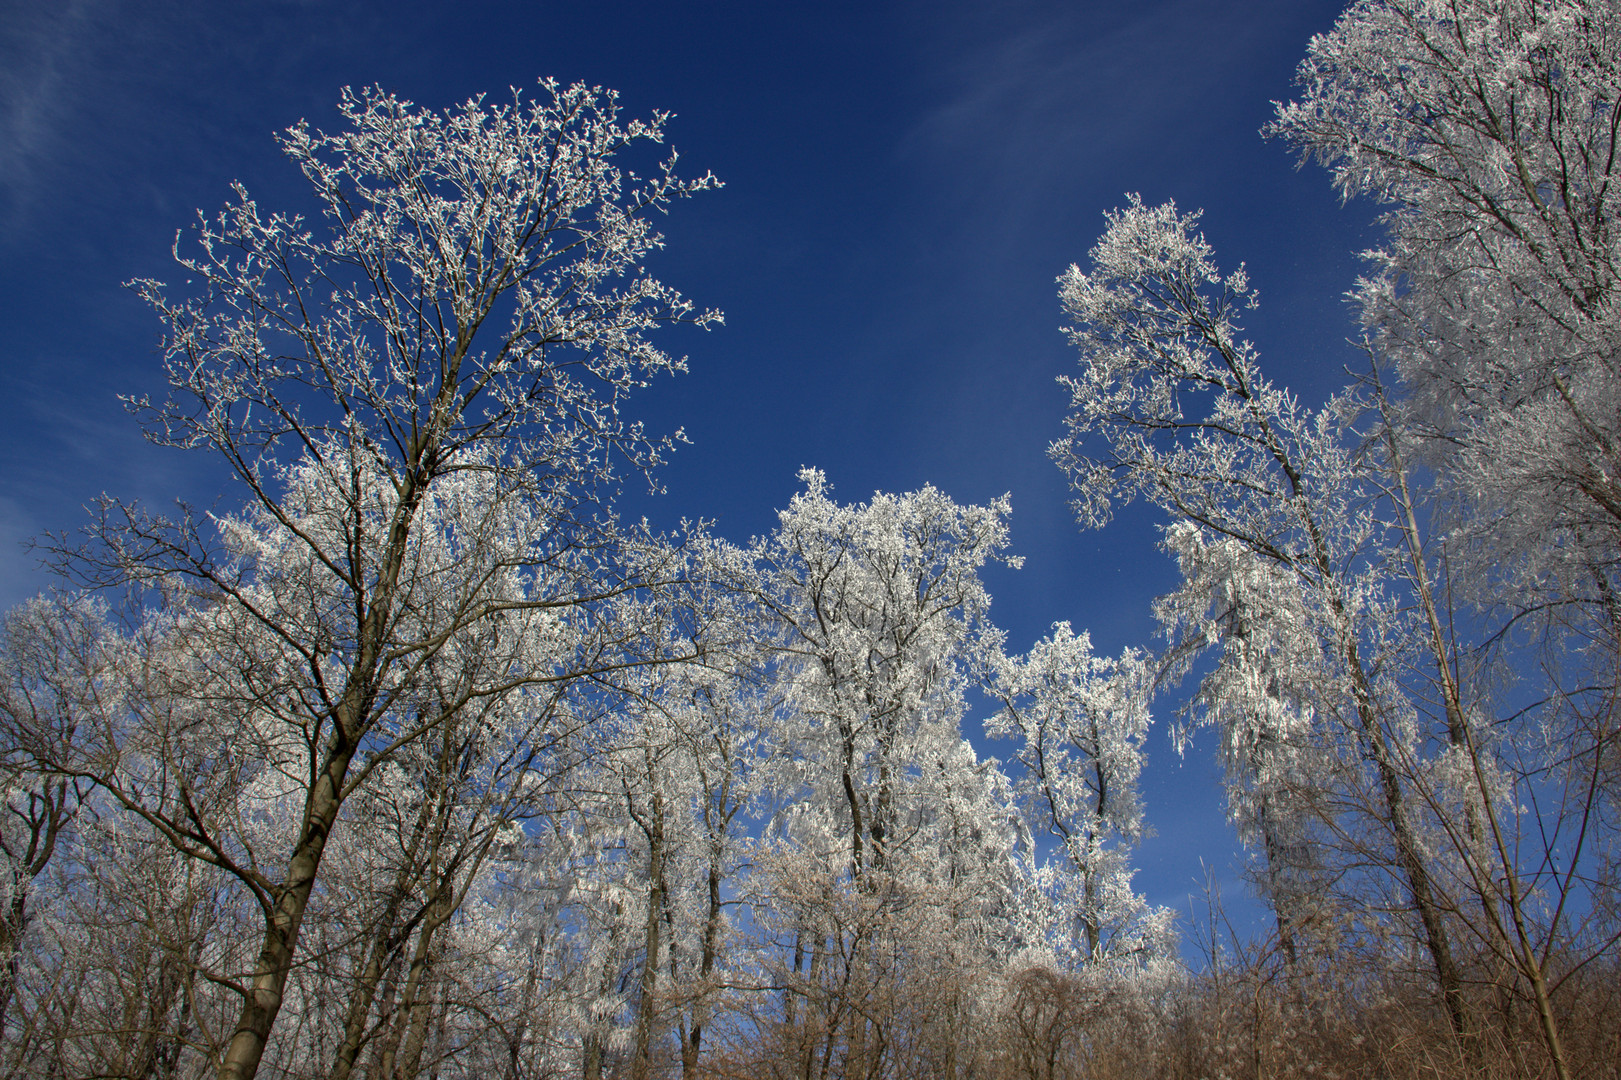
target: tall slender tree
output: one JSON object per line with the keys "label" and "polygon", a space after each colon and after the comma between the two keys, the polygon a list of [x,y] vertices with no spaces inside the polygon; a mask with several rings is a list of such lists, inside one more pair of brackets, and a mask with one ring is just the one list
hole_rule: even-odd
{"label": "tall slender tree", "polygon": [[[823,473],[807,469],[799,476],[805,487],[780,514],[777,532],[754,542],[746,588],[775,623],[786,728],[780,737],[783,752],[774,763],[786,795],[766,887],[773,922],[791,937],[781,945],[793,964],[779,979],[788,988],[783,1015],[803,1038],[801,1068],[809,1074],[880,1075],[893,1053],[909,981],[930,970],[951,986],[959,980],[938,972],[989,962],[997,946],[993,915],[1007,905],[1010,806],[1006,779],[995,762],[981,762],[962,737],[961,724],[971,675],[987,666],[1001,638],[988,619],[989,596],[979,575],[986,562],[1019,563],[1007,554],[1006,499],[984,506],[960,506],[932,487],[900,495],[878,493],[867,503],[843,506],[832,499]],[[936,1003],[943,1021],[968,1023],[968,1003]]]}
{"label": "tall slender tree", "polygon": [[1148,730],[1154,671],[1148,657],[1132,649],[1116,659],[1094,655],[1087,633],[1076,634],[1068,623],[1059,623],[1024,656],[999,660],[994,687],[1003,709],[986,724],[988,735],[1016,739],[1019,770],[1013,781],[1020,798],[1024,828],[1058,844],[1061,856],[1056,865],[1047,862],[1031,836],[1023,853],[1032,896],[1021,903],[1021,915],[1034,923],[1024,934],[1034,942],[1049,944],[1073,966],[1142,963],[1165,957],[1174,946],[1170,911],[1151,908],[1131,887],[1133,850],[1147,832],[1138,782],[1144,760],[1143,745]]}
{"label": "tall slender tree", "polygon": [[[1081,350],[1081,373],[1064,379],[1071,392],[1070,436],[1053,446],[1053,456],[1072,478],[1082,523],[1102,524],[1115,498],[1151,498],[1173,517],[1172,544],[1231,544],[1230,577],[1189,574],[1187,591],[1162,609],[1172,635],[1172,661],[1185,663],[1202,644],[1222,644],[1226,662],[1206,682],[1201,695],[1214,720],[1232,722],[1276,715],[1280,701],[1308,701],[1318,737],[1366,766],[1364,804],[1413,913],[1454,1032],[1462,1039],[1471,1031],[1447,898],[1439,890],[1410,781],[1422,751],[1402,707],[1382,693],[1378,644],[1384,635],[1379,590],[1381,521],[1365,508],[1365,482],[1331,409],[1314,413],[1262,375],[1254,347],[1240,336],[1239,313],[1256,302],[1242,268],[1222,276],[1196,226],[1198,214],[1183,216],[1172,203],[1150,208],[1134,197],[1128,207],[1108,215],[1108,228],[1091,253],[1091,272],[1073,267],[1059,279],[1072,340]],[[1287,650],[1247,648],[1256,607],[1293,615]],[[1336,779],[1320,771],[1309,782],[1324,789]],[[1266,593],[1244,596],[1248,585],[1264,586]]]}
{"label": "tall slender tree", "polygon": [[[213,453],[239,485],[244,507],[233,517],[159,516],[107,499],[88,543],[63,552],[65,569],[88,582],[148,587],[175,605],[176,641],[193,643],[185,723],[162,734],[162,756],[141,755],[137,777],[126,740],[54,764],[97,780],[187,854],[229,870],[253,898],[263,925],[253,961],[226,981],[240,994],[240,1018],[217,1064],[222,1078],[254,1075],[280,1011],[323,860],[347,800],[409,744],[513,688],[620,667],[637,627],[609,626],[604,602],[660,574],[615,545],[615,526],[599,510],[618,470],[649,471],[667,445],[621,417],[623,398],[652,375],[684,366],[647,339],[659,324],[715,322],[641,269],[660,241],[648,215],[715,182],[677,179],[671,157],[641,180],[616,165],[617,156],[662,138],[666,115],[622,125],[613,93],[546,82],[535,99],[475,100],[438,114],[377,90],[343,94],[336,133],[295,124],[278,141],[309,180],[320,220],[262,211],[246,191],[175,250],[192,289],[178,297],[152,279],[133,283],[165,323],[169,400],[132,402],[155,442]],[[261,789],[271,769],[289,808],[285,832],[248,840],[220,835],[234,794],[210,807],[201,796],[231,777]],[[420,692],[440,658],[521,624],[506,640],[525,642],[441,702],[423,703]]]}

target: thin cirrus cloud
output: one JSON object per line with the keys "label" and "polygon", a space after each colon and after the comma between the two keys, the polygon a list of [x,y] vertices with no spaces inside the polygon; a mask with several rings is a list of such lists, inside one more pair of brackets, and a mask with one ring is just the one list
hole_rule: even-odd
{"label": "thin cirrus cloud", "polygon": [[0,227],[11,228],[26,214],[46,181],[60,168],[72,144],[77,96],[94,92],[94,72],[85,70],[94,51],[90,44],[100,5],[91,0],[75,0],[61,5],[30,5],[18,8],[5,20],[7,27],[0,31],[0,80],[0,187],[5,199],[0,217]]}
{"label": "thin cirrus cloud", "polygon": [[[1180,161],[1188,168],[1207,168],[1213,163],[1194,154],[1221,130],[1220,118],[1210,116],[1211,103],[1245,110],[1243,98],[1220,91],[1245,78],[1274,52],[1297,59],[1307,27],[1319,21],[1300,17],[1320,5],[1272,4],[1227,5],[1199,0],[1151,6],[1127,20],[1093,5],[1064,5],[998,35],[975,14],[960,14],[957,33],[936,33],[934,50],[955,53],[942,64],[946,98],[923,117],[908,139],[908,148],[920,155],[953,162],[961,192],[989,198],[1013,196],[1013,210],[1051,209],[1034,198],[1052,187],[1084,183],[1096,176]],[[990,30],[989,41],[964,50],[951,38]],[[1248,105],[1264,111],[1265,97]]]}

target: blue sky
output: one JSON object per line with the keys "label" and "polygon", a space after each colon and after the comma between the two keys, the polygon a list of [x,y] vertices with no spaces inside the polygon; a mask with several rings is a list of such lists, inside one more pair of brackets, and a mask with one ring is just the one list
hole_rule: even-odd
{"label": "blue sky", "polygon": [[[270,133],[302,118],[331,127],[339,87],[373,84],[436,108],[549,76],[619,89],[628,115],[672,109],[671,139],[688,174],[712,170],[727,186],[676,207],[664,225],[669,247],[649,268],[703,306],[723,308],[727,326],[666,341],[691,357],[691,373],[644,394],[638,410],[654,429],[684,427],[691,439],[662,474],[668,494],[626,504],[660,522],[703,516],[736,541],[771,528],[802,464],[822,467],[843,500],[932,483],[963,503],[1013,493],[1013,545],[1026,567],[991,574],[995,618],[1021,650],[1060,618],[1091,630],[1100,649],[1152,644],[1151,598],[1174,583],[1150,512],[1127,511],[1105,532],[1079,533],[1045,446],[1060,434],[1065,398],[1054,380],[1075,362],[1061,334],[1054,277],[1085,254],[1126,192],[1205,209],[1204,227],[1224,267],[1244,260],[1263,301],[1247,325],[1271,374],[1314,402],[1339,385],[1355,323],[1342,298],[1375,236],[1366,207],[1340,207],[1325,176],[1259,136],[1312,34],[1328,30],[1341,4],[1316,0],[1042,0],[771,4],[728,2],[562,4],[340,0],[222,4],[199,0],[9,0],[0,19],[0,284],[6,331],[0,351],[0,604],[8,606],[49,584],[19,541],[81,524],[84,504],[102,491],[159,502],[215,500],[219,479],[206,459],[147,447],[116,395],[160,391],[156,321],[120,283],[135,276],[168,276],[173,233],[239,181],[266,207],[301,208],[300,176],[276,152]],[[1159,835],[1143,847],[1138,886],[1185,911],[1203,859],[1231,882],[1234,857],[1208,745],[1179,762],[1163,731],[1168,699],[1149,747],[1148,816]]]}

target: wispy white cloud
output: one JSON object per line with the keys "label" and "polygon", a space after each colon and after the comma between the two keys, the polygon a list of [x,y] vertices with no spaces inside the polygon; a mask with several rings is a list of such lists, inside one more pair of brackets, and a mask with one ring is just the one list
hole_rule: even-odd
{"label": "wispy white cloud", "polygon": [[94,75],[95,38],[108,17],[108,5],[99,0],[68,0],[64,3],[17,5],[0,30],[0,192],[4,196],[2,225],[10,227],[26,215],[37,194],[72,141],[73,117],[84,95],[97,92]]}
{"label": "wispy white cloud", "polygon": [[971,7],[949,16],[922,60],[938,65],[939,100],[911,131],[901,152],[948,174],[942,187],[962,201],[994,203],[999,224],[1050,217],[1051,200],[1064,189],[1149,168],[1162,177],[1167,163],[1187,172],[1210,166],[1211,147],[1205,142],[1211,103],[1233,103],[1234,95],[1220,93],[1224,83],[1244,77],[1259,52],[1282,34],[1305,41],[1288,3],[1271,2],[1237,5],[1200,0],[1149,3],[1128,17],[1097,4],[1013,5],[1022,17],[989,19]]}

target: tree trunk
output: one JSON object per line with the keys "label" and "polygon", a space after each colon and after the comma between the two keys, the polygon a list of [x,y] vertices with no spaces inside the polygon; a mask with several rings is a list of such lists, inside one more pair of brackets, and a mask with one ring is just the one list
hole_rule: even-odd
{"label": "tree trunk", "polygon": [[[442,863],[455,803],[447,758],[441,757],[437,813],[426,863],[434,890],[424,911],[400,1003],[401,1042],[396,1060],[391,1046],[382,1070],[383,1080],[401,1080],[417,1076],[433,1013],[432,994],[429,979],[439,952],[437,933],[453,916],[461,904],[456,879],[463,865],[455,856]],[[468,883],[476,875],[481,855],[472,859],[468,872]]]}
{"label": "tree trunk", "polygon": [[[219,1065],[218,1080],[250,1080],[256,1073],[284,998],[302,923],[331,831],[341,810],[348,770],[363,738],[370,727],[389,620],[411,536],[415,516],[431,476],[424,463],[434,461],[439,449],[437,433],[431,428],[413,448],[412,468],[405,475],[369,605],[365,605],[356,630],[354,659],[332,717],[333,732],[306,802],[302,823],[281,884],[272,891],[261,948],[237,1023]],[[365,604],[365,597],[357,594],[356,604]]]}
{"label": "tree trunk", "polygon": [[433,807],[433,800],[425,799],[413,825],[411,839],[404,853],[404,862],[391,886],[383,912],[375,924],[365,964],[351,993],[345,1020],[344,1037],[329,1073],[329,1080],[349,1080],[362,1047],[372,1008],[390,956],[400,948],[406,928],[396,928],[395,923],[413,882],[421,876],[415,860]]}
{"label": "tree trunk", "polygon": [[[354,752],[340,726],[307,802],[303,822],[283,883],[272,897],[272,905],[250,987],[244,996],[238,1022],[219,1065],[218,1080],[249,1080],[255,1075],[282,1002],[301,927],[325,847],[342,804],[342,785]],[[360,709],[345,710],[346,714],[357,715]]]}
{"label": "tree trunk", "polygon": [[518,1080],[524,1043],[527,1038],[530,1020],[534,1010],[535,999],[545,947],[545,934],[539,934],[530,956],[516,1021],[508,1033],[508,1047],[507,1064],[504,1080]]}
{"label": "tree trunk", "polygon": [[1283,879],[1284,863],[1282,847],[1272,820],[1270,798],[1263,792],[1260,797],[1258,811],[1264,851],[1267,862],[1266,870],[1268,897],[1274,910],[1280,948],[1291,976],[1298,972],[1298,955],[1295,937],[1297,906],[1292,890],[1286,893],[1287,885]]}
{"label": "tree trunk", "polygon": [[184,1045],[184,1030],[175,1030],[169,1019],[169,1015],[180,998],[186,982],[193,974],[188,957],[166,950],[159,964],[158,982],[149,999],[144,1003],[146,1020],[141,1027],[141,1035],[127,1066],[130,1080],[151,1080],[172,1075]]}
{"label": "tree trunk", "polygon": [[[690,1032],[682,1043],[682,1073],[684,1080],[696,1080],[703,1034],[710,1014],[708,980],[712,975],[717,953],[722,907],[720,893],[720,867],[712,860],[708,873],[708,905],[699,970],[700,985],[697,998],[693,1003],[691,1013],[692,1018]],[[796,959],[802,955],[796,935]],[[791,1026],[793,1018],[790,1011],[788,1019]]]}
{"label": "tree trunk", "polygon": [[631,1080],[647,1080],[651,1069],[651,1037],[656,1008],[658,958],[661,945],[660,934],[665,892],[664,809],[662,796],[655,787],[652,797],[652,817],[648,832],[649,848],[647,910],[644,934],[644,960],[641,974],[633,1056],[630,1074]]}
{"label": "tree trunk", "polygon": [[[594,1007],[588,1013],[586,1031],[582,1038],[582,1080],[601,1080],[605,1055],[605,1044],[604,1031],[608,1021],[596,1016]],[[620,918],[623,914],[621,906],[616,903],[613,907],[613,921],[608,948],[608,954],[604,959],[602,975],[599,984],[599,997],[605,997],[613,990],[616,970],[621,956]]]}
{"label": "tree trunk", "polygon": [[[831,1019],[828,1001],[823,997],[818,1010],[807,992],[806,999],[806,1025],[808,1029],[819,1013],[820,1023],[829,1043],[826,1056],[831,1056]],[[821,1033],[813,1030],[806,1030],[803,1036],[803,1080],[811,1080],[817,1059],[817,1042]],[[818,988],[817,982],[823,960],[823,939],[818,935],[813,939],[811,957],[808,967],[806,983],[809,988]],[[824,1059],[823,1070],[825,1075],[826,1064]]]}
{"label": "tree trunk", "polygon": [[452,898],[445,895],[451,885],[445,883],[432,903],[419,933],[400,1003],[401,1024],[403,1036],[397,1056],[390,1050],[382,1072],[383,1080],[406,1080],[417,1075],[432,1013],[432,989],[429,981],[437,955],[437,930],[447,922],[455,908]]}
{"label": "tree trunk", "polygon": [[1386,736],[1372,705],[1371,689],[1367,685],[1354,644],[1348,649],[1357,695],[1357,712],[1379,779],[1389,827],[1396,842],[1397,861],[1407,884],[1409,896],[1424,928],[1426,946],[1435,969],[1444,1005],[1453,1033],[1467,1053],[1470,1028],[1460,972],[1451,953],[1449,936],[1444,925],[1444,910],[1436,898],[1415,831],[1411,823],[1398,773]]}
{"label": "tree trunk", "polygon": [[18,868],[10,870],[11,898],[4,915],[0,915],[0,1032],[4,1031],[5,1020],[13,994],[20,958],[19,950],[23,931],[26,925],[26,905],[28,882]]}

